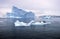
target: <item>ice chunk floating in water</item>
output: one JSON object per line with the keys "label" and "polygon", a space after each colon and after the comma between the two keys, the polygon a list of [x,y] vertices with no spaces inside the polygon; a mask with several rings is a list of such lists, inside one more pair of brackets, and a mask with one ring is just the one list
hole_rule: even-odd
{"label": "ice chunk floating in water", "polygon": [[42,20],[41,22],[35,22],[31,24],[34,25],[40,25],[51,24],[51,22],[46,22],[45,24]]}
{"label": "ice chunk floating in water", "polygon": [[44,23],[43,21],[39,22],[34,22],[33,20],[28,23],[21,22],[20,23],[18,19],[14,24],[16,25],[14,26],[25,26],[36,25],[40,25],[51,24],[51,22],[48,22]]}
{"label": "ice chunk floating in water", "polygon": [[34,23],[33,19],[32,21],[28,23],[21,22],[18,20],[14,23],[16,27],[17,26],[30,26],[32,23],[33,21]]}
{"label": "ice chunk floating in water", "polygon": [[21,24],[18,19],[14,24],[16,25],[14,26],[20,26]]}

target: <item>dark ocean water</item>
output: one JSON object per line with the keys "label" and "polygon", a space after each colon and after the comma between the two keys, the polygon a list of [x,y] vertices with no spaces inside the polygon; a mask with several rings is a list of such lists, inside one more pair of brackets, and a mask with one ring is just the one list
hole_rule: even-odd
{"label": "dark ocean water", "polygon": [[56,19],[52,19],[51,22],[53,23],[50,24],[37,26],[32,26],[34,25],[28,26],[21,26],[15,27],[11,20],[8,20],[4,22],[0,23],[0,39],[60,39],[60,18]]}

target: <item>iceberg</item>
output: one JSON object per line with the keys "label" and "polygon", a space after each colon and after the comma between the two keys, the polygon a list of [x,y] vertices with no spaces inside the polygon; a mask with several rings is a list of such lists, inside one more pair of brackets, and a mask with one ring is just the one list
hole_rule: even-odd
{"label": "iceberg", "polygon": [[48,22],[44,23],[43,21],[39,22],[34,22],[34,20],[33,20],[28,23],[21,22],[18,20],[14,23],[16,27],[17,26],[26,26],[37,25],[43,25],[50,24],[52,23]]}
{"label": "iceberg", "polygon": [[35,22],[33,20],[28,23],[21,22],[18,20],[14,23],[16,27],[17,26],[30,26],[32,22]]}
{"label": "iceberg", "polygon": [[22,9],[16,8],[18,7],[13,6],[12,10],[13,11],[9,13],[9,11],[6,15],[6,17],[9,18],[17,18],[13,20],[19,19],[17,20],[24,22],[29,23],[30,21],[35,19],[35,14],[34,13],[30,11],[31,12],[28,12]]}
{"label": "iceberg", "polygon": [[41,22],[35,22],[31,24],[34,25],[41,25],[52,24],[49,22],[45,22],[45,24],[42,20]]}

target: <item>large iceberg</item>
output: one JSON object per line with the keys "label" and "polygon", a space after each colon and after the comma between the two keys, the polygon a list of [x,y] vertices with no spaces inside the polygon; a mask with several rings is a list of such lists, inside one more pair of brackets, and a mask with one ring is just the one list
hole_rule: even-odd
{"label": "large iceberg", "polygon": [[17,18],[13,20],[17,21],[15,20],[18,19],[20,21],[28,23],[29,22],[32,20],[34,20],[35,16],[36,15],[32,12],[28,12],[22,9],[16,8],[18,7],[13,6],[12,11],[11,13],[7,13],[6,16],[9,18]]}

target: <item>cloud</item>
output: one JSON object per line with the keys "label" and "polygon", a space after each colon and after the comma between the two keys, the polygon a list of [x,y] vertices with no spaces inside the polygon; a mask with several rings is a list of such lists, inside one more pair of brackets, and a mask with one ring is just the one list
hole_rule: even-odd
{"label": "cloud", "polygon": [[[60,13],[59,11],[60,11],[60,0],[0,0],[0,7],[1,9],[0,10],[5,11],[11,9],[13,5],[17,6],[18,8],[27,9],[28,10],[36,11],[37,14],[37,9],[39,13],[43,13],[43,14],[46,14],[45,10],[46,11],[50,13],[47,13],[47,14],[52,14],[52,13],[55,13],[53,15],[55,14],[55,15],[58,15],[57,13]],[[53,11],[57,11],[57,12],[53,12]],[[2,10],[2,8],[4,9]],[[51,12],[49,12],[50,10]],[[8,9],[7,9],[8,8]],[[6,9],[6,10],[5,9]],[[0,11],[1,12],[1,11]],[[39,11],[40,11],[40,12]],[[2,12],[3,13],[3,12]],[[60,14],[59,15],[60,15]]]}

